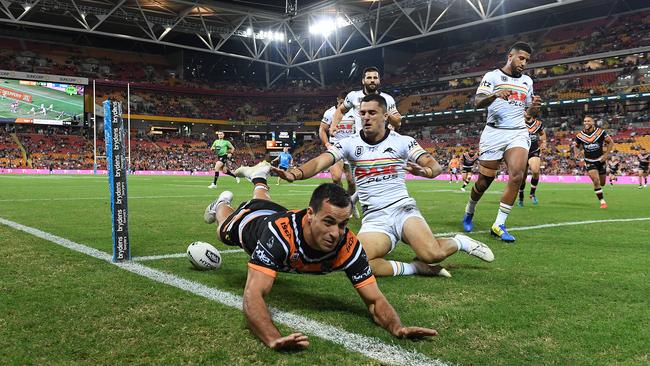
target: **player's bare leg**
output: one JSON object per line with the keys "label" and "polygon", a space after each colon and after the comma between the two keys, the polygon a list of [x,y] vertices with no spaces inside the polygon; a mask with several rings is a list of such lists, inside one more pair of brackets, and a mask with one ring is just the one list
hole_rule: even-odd
{"label": "player's bare leg", "polygon": [[212,184],[208,187],[211,188],[215,188],[217,187],[217,183],[219,176],[220,171],[221,171],[224,166],[223,162],[219,160],[215,163],[214,168],[214,178]]}
{"label": "player's bare leg", "polygon": [[471,189],[470,198],[466,206],[465,213],[462,222],[463,227],[466,232],[471,232],[473,229],[473,223],[472,221],[476,206],[486,190],[487,190],[494,180],[500,165],[500,160],[484,160],[479,162],[479,173],[478,178]]}
{"label": "player's bare leg", "polygon": [[375,232],[367,232],[358,234],[358,239],[363,243],[369,243],[369,245],[364,245],[364,249],[368,257],[371,268],[375,276],[401,276],[414,275],[451,277],[448,271],[437,265],[429,265],[419,260],[415,260],[409,263],[383,259],[383,257],[389,253],[391,248],[391,240],[385,233]]}
{"label": "player's bare leg", "polygon": [[588,175],[592,181],[594,186],[594,192],[599,200],[601,208],[607,208],[607,204],[604,198],[602,187],[605,183],[606,175],[599,175],[599,170],[593,169],[588,171]]}
{"label": "player's bare leg", "polygon": [[484,244],[472,239],[467,236],[459,234],[453,237],[448,237],[436,238],[432,232],[426,221],[419,217],[409,217],[403,225],[402,240],[406,243],[410,245],[419,260],[428,264],[432,264],[440,262],[457,252],[462,251],[485,261],[490,262],[494,260],[494,256],[491,250]]}
{"label": "player's bare leg", "polygon": [[[528,165],[530,166],[531,174],[531,186],[529,194],[530,199],[532,200],[533,204],[539,204],[536,195],[536,190],[538,186],[540,177],[541,169],[541,159],[535,156],[528,160]],[[524,181],[525,184],[525,178]]]}
{"label": "player's bare leg", "polygon": [[520,208],[524,206],[524,194],[526,183],[526,173],[528,172],[528,168],[527,166],[524,170],[525,174],[518,191],[518,200],[517,204]]}
{"label": "player's bare leg", "polygon": [[496,218],[491,228],[491,235],[499,237],[502,241],[509,242],[514,242],[515,238],[507,232],[505,223],[515,201],[520,186],[524,178],[528,159],[528,149],[520,147],[515,147],[505,151],[504,156],[504,160],[508,169],[509,178],[501,198]]}

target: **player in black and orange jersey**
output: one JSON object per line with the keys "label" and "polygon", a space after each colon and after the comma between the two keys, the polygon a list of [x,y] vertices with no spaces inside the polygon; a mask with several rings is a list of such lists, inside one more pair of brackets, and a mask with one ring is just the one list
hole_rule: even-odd
{"label": "player in black and orange jersey", "polygon": [[613,182],[617,181],[617,177],[619,173],[619,171],[621,167],[621,163],[620,159],[616,156],[613,156],[609,161],[607,165],[609,176],[609,180],[610,186],[613,186]]}
{"label": "player in black and orange jersey", "polygon": [[270,169],[269,163],[263,162],[253,167],[240,167],[234,174],[250,179],[254,184],[253,199],[242,203],[236,210],[229,206],[234,194],[227,191],[221,193],[218,199],[206,208],[204,218],[207,223],[217,222],[219,239],[227,245],[239,246],[251,256],[248,266],[248,276],[244,292],[243,307],[248,326],[263,343],[272,349],[304,349],[310,344],[307,337],[299,332],[284,337],[274,325],[264,299],[271,289],[278,272],[287,272],[313,274],[323,274],[335,271],[344,271],[366,305],[376,323],[398,338],[418,338],[438,335],[434,329],[403,326],[397,314],[379,289],[362,245],[347,227],[352,208],[350,197],[342,187],[332,183],[322,184],[313,192],[308,209],[291,211],[271,201],[267,180]]}
{"label": "player in black and orange jersey", "polygon": [[642,149],[638,156],[639,162],[638,174],[639,178],[639,189],[646,188],[647,186],[647,178],[649,170],[650,160],[650,153],[644,149]]}
{"label": "player in black and orange jersey", "polygon": [[613,139],[601,128],[596,127],[593,118],[587,115],[583,118],[584,129],[577,134],[573,144],[574,156],[578,157],[580,154],[578,149],[581,145],[583,152],[583,157],[582,161],[593,183],[595,193],[600,202],[600,208],[607,208],[607,204],[604,198],[602,188],[606,180],[606,170],[605,165],[610,151],[613,145]]}
{"label": "player in black and orange jersey", "polygon": [[[541,166],[541,154],[543,154],[546,149],[546,134],[541,120],[536,119],[525,113],[525,120],[531,142],[531,146],[528,155],[528,166],[531,171],[531,187],[529,195],[534,205],[538,204],[538,200],[535,193],[539,182]],[[525,176],[519,189],[519,195],[518,206],[522,207],[524,203],[523,199],[526,182]]]}
{"label": "player in black and orange jersey", "polygon": [[473,167],[480,156],[474,148],[470,148],[462,155],[461,160],[462,170],[463,186],[461,187],[461,191],[465,192],[465,187],[471,182],[473,171]]}

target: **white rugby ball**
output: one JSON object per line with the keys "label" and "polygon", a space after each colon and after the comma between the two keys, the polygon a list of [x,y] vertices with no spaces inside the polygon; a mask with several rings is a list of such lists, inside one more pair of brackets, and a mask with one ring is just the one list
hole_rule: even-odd
{"label": "white rugby ball", "polygon": [[220,268],[221,264],[221,256],[219,251],[215,247],[208,243],[199,241],[197,241],[190,244],[187,249],[187,255],[189,260],[196,269],[201,270],[211,270]]}

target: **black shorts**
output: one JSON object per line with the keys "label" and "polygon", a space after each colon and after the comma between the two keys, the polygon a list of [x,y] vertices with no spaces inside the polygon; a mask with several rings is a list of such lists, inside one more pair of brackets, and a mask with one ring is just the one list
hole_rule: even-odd
{"label": "black shorts", "polygon": [[650,164],[646,163],[641,163],[639,167],[639,170],[643,171],[644,173],[648,173],[649,169],[649,166]]}
{"label": "black shorts", "polygon": [[533,157],[540,157],[540,150],[538,149],[534,151],[529,151],[528,155],[528,159],[532,158]]}
{"label": "black shorts", "polygon": [[609,169],[609,173],[612,175],[614,175],[618,174],[618,169]]}
{"label": "black shorts", "polygon": [[284,171],[286,171],[290,168],[286,167],[278,166],[278,169],[280,169]]}
{"label": "black shorts", "polygon": [[218,156],[218,161],[221,161],[224,165],[228,163],[230,161],[230,157],[229,159],[228,155],[221,155],[223,156]]}
{"label": "black shorts", "polygon": [[473,167],[471,166],[467,167],[469,166],[463,166],[462,168],[462,172],[465,173],[472,173]]}
{"label": "black shorts", "polygon": [[590,162],[585,161],[586,165],[586,170],[588,171],[593,170],[597,170],[600,176],[601,175],[606,175],[606,167],[604,163],[602,161]]}
{"label": "black shorts", "polygon": [[231,246],[237,246],[243,249],[250,255],[256,246],[259,235],[267,225],[267,218],[275,213],[288,211],[285,207],[271,201],[258,199],[252,199],[241,204],[220,226],[218,234],[220,240],[225,244]]}

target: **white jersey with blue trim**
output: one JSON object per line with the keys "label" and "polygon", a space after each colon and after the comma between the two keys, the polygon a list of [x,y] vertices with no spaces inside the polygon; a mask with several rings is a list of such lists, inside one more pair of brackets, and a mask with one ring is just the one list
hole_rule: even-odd
{"label": "white jersey with blue trim", "polygon": [[[339,141],[344,138],[351,136],[355,133],[355,129],[354,112],[350,109],[343,117],[341,121],[337,125],[337,131],[335,135],[329,137],[329,142],[334,143]],[[325,111],[321,122],[331,126],[333,120],[334,114],[337,108],[338,107],[334,106]]]}
{"label": "white jersey with blue trim", "polygon": [[423,155],[427,153],[412,137],[401,135],[394,131],[388,131],[384,139],[374,144],[368,142],[363,138],[363,130],[361,134],[356,134],[331,146],[328,150],[334,157],[336,161],[343,159],[349,163],[356,182],[359,195],[359,200],[363,207],[364,212],[378,210],[392,205],[397,202],[410,197],[406,188],[405,179],[407,172],[405,168],[408,161],[415,162]]}
{"label": "white jersey with blue trim", "polygon": [[[354,111],[355,125],[355,132],[357,133],[361,131],[363,127],[363,123],[359,113],[361,101],[367,94],[363,90],[352,91],[348,93],[344,101],[344,106],[350,111]],[[387,106],[387,111],[389,115],[393,115],[398,114],[395,101],[393,97],[383,92],[378,93],[386,100]]]}
{"label": "white jersey with blue trim", "polygon": [[491,94],[503,90],[512,91],[507,101],[501,98],[495,99],[488,107],[487,125],[495,128],[506,129],[527,129],[524,116],[525,109],[532,104],[533,92],[533,81],[529,76],[523,75],[516,77],[506,74],[500,69],[496,69],[485,74],[477,90],[476,94]]}

